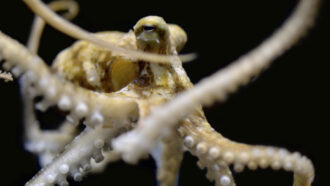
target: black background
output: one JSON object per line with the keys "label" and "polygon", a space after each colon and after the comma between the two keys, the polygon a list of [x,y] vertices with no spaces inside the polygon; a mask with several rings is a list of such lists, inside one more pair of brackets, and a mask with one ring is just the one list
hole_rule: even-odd
{"label": "black background", "polygon": [[[329,29],[329,11],[324,4],[315,26],[308,36],[280,58],[260,77],[247,87],[241,89],[224,104],[216,104],[209,108],[205,108],[205,112],[211,124],[225,136],[236,141],[252,144],[261,144],[285,147],[292,151],[298,151],[312,159],[316,170],[316,176],[314,185],[327,185],[325,173],[329,161],[325,158],[327,147],[329,147],[329,134],[325,127],[329,124],[329,94],[327,90],[330,81],[329,74],[330,70]],[[231,62],[257,45],[274,31],[291,12],[296,2],[291,0],[273,1],[178,1],[131,2],[130,1],[80,1],[81,10],[78,16],[73,22],[92,32],[107,30],[129,31],[139,18],[148,15],[160,15],[168,22],[178,24],[186,30],[189,40],[183,53],[196,52],[200,56],[194,61],[184,65],[189,77],[195,83]],[[4,172],[1,175],[3,185],[22,185],[32,177],[39,169],[36,157],[23,150],[22,142],[22,110],[17,81],[13,83],[0,82],[1,95],[0,99],[1,135],[0,143],[1,149],[1,168]],[[155,185],[155,174],[153,160],[143,160],[137,167],[120,162],[109,165],[106,172],[102,174],[89,176],[80,183],[72,183],[72,185]],[[30,10],[20,1],[9,0],[1,3],[0,16],[0,30],[21,42],[26,43],[33,16]],[[284,171],[274,171],[267,169],[256,171],[246,171],[235,175],[238,186],[251,185],[292,185],[292,174]],[[49,64],[58,52],[71,44],[74,40],[58,32],[51,28],[47,27],[41,43],[40,54]],[[213,185],[204,177],[205,171],[199,170],[196,164],[196,159],[186,152],[180,175],[180,186],[197,185]]]}

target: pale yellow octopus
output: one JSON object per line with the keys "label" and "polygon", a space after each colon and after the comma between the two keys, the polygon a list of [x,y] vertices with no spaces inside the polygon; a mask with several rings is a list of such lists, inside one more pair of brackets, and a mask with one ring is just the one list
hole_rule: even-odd
{"label": "pale yellow octopus", "polygon": [[[62,76],[79,86],[99,92],[104,93],[110,93],[107,95],[118,95],[127,97],[135,101],[138,105],[139,112],[136,118],[142,118],[149,115],[150,111],[154,106],[162,104],[173,97],[178,93],[188,88],[192,88],[192,84],[182,68],[181,64],[172,65],[166,64],[154,64],[121,56],[115,55],[105,49],[85,41],[78,41],[71,47],[60,53],[55,60],[53,66],[54,70]],[[110,43],[127,48],[162,54],[176,54],[184,45],[187,40],[186,33],[179,26],[172,24],[167,24],[161,17],[155,16],[149,16],[139,20],[134,27],[134,30],[127,33],[117,32],[107,32],[97,33],[96,36]],[[154,157],[159,160],[158,164],[163,164],[158,172],[158,179],[162,185],[173,185],[176,179],[176,175],[183,155],[182,140],[177,137],[163,141],[162,148],[162,157]],[[199,114],[197,118],[202,121],[206,119],[199,107]],[[156,154],[161,152],[154,152]]]}
{"label": "pale yellow octopus", "polygon": [[[271,167],[276,170],[281,168],[295,173],[295,186],[310,186],[314,176],[314,169],[310,160],[298,153],[291,154],[286,149],[262,146],[251,146],[230,141],[215,131],[206,120],[201,105],[207,105],[217,100],[224,101],[228,93],[236,90],[238,86],[247,83],[247,79],[269,64],[262,59],[270,60],[294,43],[303,34],[296,31],[307,29],[318,3],[312,0],[303,0],[290,24],[274,35],[275,39],[264,42],[267,47],[258,48],[245,58],[227,68],[225,72],[212,76],[208,82],[215,81],[214,87],[210,86],[206,80],[199,84],[194,88],[182,67],[178,54],[188,39],[186,34],[179,26],[166,23],[161,17],[151,16],[140,19],[129,33],[113,32],[103,32],[92,35],[83,32],[76,37],[90,41],[79,41],[58,55],[51,70],[46,67],[42,60],[5,35],[0,32],[0,53],[8,62],[3,66],[17,76],[25,73],[22,82],[26,106],[27,139],[26,149],[40,155],[43,168],[27,185],[67,185],[66,177],[70,175],[77,181],[81,180],[83,175],[92,169],[95,171],[98,166],[89,160],[93,159],[102,165],[121,158],[128,162],[135,162],[149,152],[155,159],[158,167],[157,176],[160,185],[166,186],[175,185],[178,171],[182,158],[183,151],[186,149],[199,158],[198,166],[208,169],[207,178],[222,186],[235,185],[229,166],[234,163],[234,170],[240,172],[246,166],[250,169]],[[32,97],[42,95],[45,99],[36,106],[43,111],[56,103],[60,110],[69,112],[67,119],[58,131],[51,133],[41,131],[33,118]],[[31,8],[53,25],[59,24],[59,20],[47,19],[47,11],[35,0],[25,0]],[[74,139],[75,133],[80,131],[74,128],[83,120],[87,128]],[[163,64],[153,63],[154,59],[172,62]],[[47,144],[41,147],[37,145],[40,140]],[[223,94],[219,93],[215,87],[223,88]],[[256,68],[249,68],[251,60]],[[300,19],[308,19],[307,24],[303,23]],[[78,32],[77,28],[68,26],[70,29]],[[61,28],[63,32],[68,32],[65,27]],[[102,46],[97,46],[88,42],[92,42]],[[121,133],[125,134],[115,139]],[[293,38],[290,42],[286,38]],[[104,47],[114,49],[110,51]],[[262,53],[261,57],[256,54]]]}

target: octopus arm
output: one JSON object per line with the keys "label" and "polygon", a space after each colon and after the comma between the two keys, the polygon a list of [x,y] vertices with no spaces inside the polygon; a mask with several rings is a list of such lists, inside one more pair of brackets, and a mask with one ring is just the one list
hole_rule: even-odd
{"label": "octopus arm", "polygon": [[64,152],[59,155],[59,156],[46,166],[34,177],[26,184],[27,186],[39,184],[40,185],[47,184],[51,185],[56,184],[63,185],[67,184],[66,179],[68,175],[72,176],[75,181],[80,181],[85,173],[91,169],[91,159],[93,158],[95,162],[99,162],[104,159],[102,150],[107,141],[110,140],[119,132],[121,132],[121,128],[107,128],[105,129],[100,126],[93,129],[88,127],[78,136],[66,147]]}
{"label": "octopus arm", "polygon": [[[41,18],[39,16],[35,16],[32,27],[30,35],[27,44],[27,48],[34,53],[37,53],[39,46],[41,35],[42,37],[43,30],[45,26],[45,21]],[[62,11],[60,10],[66,11],[62,16],[67,19],[70,20],[74,18],[78,14],[79,10],[79,5],[75,1],[59,0],[57,1],[49,2],[48,7],[54,11]]]}
{"label": "octopus arm", "polygon": [[73,139],[77,132],[77,130],[71,122],[65,121],[60,125],[59,129],[55,130],[48,130],[42,131],[38,122],[37,121],[34,110],[34,105],[30,95],[29,94],[28,88],[23,76],[20,80],[20,84],[22,85],[21,92],[23,99],[23,103],[25,107],[24,112],[24,117],[23,122],[24,120],[25,137],[26,139],[25,144],[25,148],[29,151],[38,155],[39,157],[40,165],[43,167],[54,159],[56,155],[63,151],[65,145],[69,143]]}
{"label": "octopus arm", "polygon": [[178,185],[178,179],[179,171],[183,156],[182,140],[178,137],[176,133],[174,133],[169,136],[159,141],[153,148],[150,153],[156,162],[157,170],[157,179],[159,183],[159,186],[171,186]]}
{"label": "octopus arm", "polygon": [[[218,133],[207,123],[204,124],[197,127],[190,122],[185,122],[179,129],[180,133],[184,139],[184,143],[190,152],[198,157],[205,165],[212,165],[220,167],[224,164],[229,166],[233,163],[235,172],[239,172],[243,171],[245,166],[253,171],[259,167],[263,169],[270,167],[275,170],[283,169],[285,170],[294,172],[294,186],[310,186],[314,177],[314,168],[312,162],[306,157],[297,152],[293,153],[288,152],[286,149],[268,146],[254,145],[250,145],[234,142],[222,136]],[[219,185],[227,185],[225,184],[220,184],[221,181],[224,181],[225,177],[221,176],[222,177],[216,177],[216,183],[219,182]]]}
{"label": "octopus arm", "polygon": [[[208,142],[225,138],[218,133],[210,126],[200,108],[200,112],[196,112],[185,119],[181,122],[178,129],[179,135],[183,141],[183,144],[186,150],[190,152],[193,155],[199,158],[197,165],[202,169],[207,168],[207,172],[206,176],[210,181],[214,181],[216,186],[236,186],[235,182],[228,164],[224,160],[219,158],[220,156],[220,151],[221,147],[210,147]],[[191,129],[195,127],[195,130]],[[198,136],[198,138],[195,137]]]}

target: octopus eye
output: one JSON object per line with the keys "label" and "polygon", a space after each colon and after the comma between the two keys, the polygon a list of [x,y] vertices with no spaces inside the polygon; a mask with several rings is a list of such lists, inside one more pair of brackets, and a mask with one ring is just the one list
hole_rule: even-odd
{"label": "octopus eye", "polygon": [[144,25],[143,27],[143,31],[148,31],[149,32],[155,30],[155,26],[151,25]]}
{"label": "octopus eye", "polygon": [[110,75],[112,86],[112,91],[116,91],[119,90],[127,85],[132,81],[138,77],[139,73],[139,67],[138,63],[133,62],[128,60],[122,59],[118,59],[112,63],[110,70]]}

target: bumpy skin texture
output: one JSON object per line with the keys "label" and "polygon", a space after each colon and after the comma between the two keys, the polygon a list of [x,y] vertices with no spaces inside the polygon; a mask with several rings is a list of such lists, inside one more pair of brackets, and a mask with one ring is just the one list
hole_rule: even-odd
{"label": "bumpy skin texture", "polygon": [[[103,92],[112,92],[121,89],[138,76],[139,67],[129,59],[112,55],[112,53],[100,47],[91,44],[85,41],[79,41],[73,45],[70,49],[65,50],[58,55],[53,64],[53,69],[62,76],[70,81],[71,81],[82,87],[92,90]],[[107,41],[107,42],[115,44],[119,46],[124,46],[128,48],[136,49],[134,35],[131,33],[126,34],[118,32],[103,32],[95,35]],[[117,74],[117,70],[121,72]]]}
{"label": "bumpy skin texture", "polygon": [[[15,76],[25,75],[21,81],[26,107],[25,116],[27,137],[26,148],[39,156],[43,169],[26,185],[67,185],[66,176],[72,176],[75,181],[81,180],[83,175],[91,171],[96,171],[103,168],[106,163],[120,159],[131,160],[135,158],[116,149],[112,149],[112,142],[115,137],[132,129],[147,127],[137,122],[144,121],[160,105],[165,104],[184,91],[194,89],[180,62],[172,64],[155,64],[144,61],[140,61],[113,53],[85,41],[78,41],[72,46],[60,53],[54,62],[53,69],[49,69],[40,58],[27,51],[24,47],[0,32],[0,53],[8,62],[4,64],[5,69],[12,71]],[[234,170],[239,172],[243,170],[245,166],[252,170],[269,167],[276,170],[281,168],[295,173],[295,186],[307,186],[311,184],[314,174],[313,166],[310,160],[298,153],[291,154],[287,150],[273,147],[259,146],[251,146],[230,141],[214,130],[207,121],[200,105],[198,105],[188,114],[176,123],[163,128],[162,135],[157,137],[158,145],[149,152],[155,157],[158,167],[157,178],[162,186],[175,185],[178,170],[182,157],[183,150],[187,150],[199,158],[198,166],[208,169],[207,178],[213,181],[218,185],[235,185],[228,165],[234,164]],[[133,30],[127,33],[113,32],[99,33],[95,35],[110,43],[127,48],[160,54],[176,55],[187,40],[186,35],[179,26],[167,24],[161,17],[149,16],[140,20],[136,25]],[[62,124],[60,130],[50,131],[41,131],[34,114],[32,100],[37,96],[42,96],[43,100],[36,105],[38,109],[45,110],[50,106],[57,105],[60,110],[68,112],[67,121]],[[87,126],[83,132],[75,128],[81,122]],[[278,42],[272,45],[279,46]]]}

